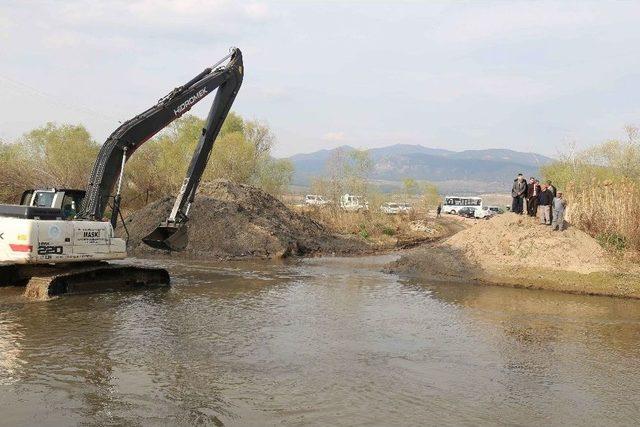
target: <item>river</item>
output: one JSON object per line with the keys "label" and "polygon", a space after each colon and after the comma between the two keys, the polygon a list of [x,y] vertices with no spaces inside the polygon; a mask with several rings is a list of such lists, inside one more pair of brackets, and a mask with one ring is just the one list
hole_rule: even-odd
{"label": "river", "polygon": [[242,262],[219,264],[170,261],[156,262],[170,269],[174,278],[172,289],[66,297],[44,303],[24,302],[17,288],[0,288],[0,412],[2,425],[66,425],[73,424],[182,425],[187,424],[228,425],[628,425],[640,423],[640,301],[492,287],[439,284],[407,280],[380,272],[390,255],[364,258],[330,258],[285,262]]}

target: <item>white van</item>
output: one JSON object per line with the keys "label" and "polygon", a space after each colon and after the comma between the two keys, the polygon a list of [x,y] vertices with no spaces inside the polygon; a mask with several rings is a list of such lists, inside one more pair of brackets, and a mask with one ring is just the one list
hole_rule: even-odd
{"label": "white van", "polygon": [[477,209],[482,207],[482,198],[478,197],[456,196],[445,196],[443,205],[442,206],[442,212],[447,213],[453,214],[457,214],[460,209],[464,207],[468,207],[472,208]]}

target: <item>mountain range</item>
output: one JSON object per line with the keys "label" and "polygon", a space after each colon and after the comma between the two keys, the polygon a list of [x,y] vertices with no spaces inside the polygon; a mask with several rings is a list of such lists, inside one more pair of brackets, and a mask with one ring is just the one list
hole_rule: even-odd
{"label": "mountain range", "polygon": [[[425,147],[421,145],[395,144],[391,146],[369,149],[369,153],[373,162],[371,181],[381,187],[382,191],[389,191],[402,186],[403,179],[411,178],[436,184],[442,193],[466,193],[509,192],[514,178],[520,172],[528,176],[539,176],[539,167],[554,161],[549,157],[534,153],[517,151],[506,149],[491,149],[455,151]],[[353,147],[343,146],[329,150],[320,150],[312,153],[300,154],[289,157],[295,168],[293,186],[309,187],[315,177],[325,176],[327,163],[337,150],[352,151]]]}

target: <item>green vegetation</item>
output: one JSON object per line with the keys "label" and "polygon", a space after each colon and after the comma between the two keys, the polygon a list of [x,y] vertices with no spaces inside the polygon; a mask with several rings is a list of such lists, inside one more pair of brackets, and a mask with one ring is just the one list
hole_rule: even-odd
{"label": "green vegetation", "polygon": [[61,187],[84,188],[87,178],[99,149],[99,145],[93,140],[88,132],[83,126],[75,125],[58,125],[49,123],[25,134],[18,142],[11,144],[0,144],[0,183],[2,187],[1,197],[3,201],[16,201],[25,189],[35,187]]}
{"label": "green vegetation", "polygon": [[626,140],[611,140],[587,150],[574,152],[557,162],[542,168],[542,172],[546,179],[550,179],[564,192],[569,204],[569,219],[572,224],[584,230],[597,239],[604,247],[620,252],[626,250],[640,250],[640,182],[640,133],[636,127],[626,127]]}
{"label": "green vegetation", "polygon": [[387,226],[382,226],[382,233],[385,235],[390,236],[394,236],[396,233],[395,229],[392,228]]}
{"label": "green vegetation", "polygon": [[367,179],[373,168],[373,162],[367,150],[358,150],[348,151],[340,149],[335,151],[326,163],[327,177],[317,177],[312,184],[312,191],[318,194],[323,194],[331,200],[338,203],[341,196],[346,193],[367,197],[371,189],[367,183]]}
{"label": "green vegetation", "polygon": [[[31,131],[12,144],[0,143],[0,198],[5,202],[15,202],[24,189],[34,187],[61,187],[84,188],[100,146],[82,125],[60,125],[50,123]],[[289,161],[273,159],[270,154],[275,138],[268,126],[257,121],[246,120],[234,113],[230,113],[222,128],[213,150],[210,161],[203,178],[205,180],[224,178],[237,182],[255,185],[273,194],[279,194],[287,189],[292,177],[293,167]],[[131,158],[126,169],[125,203],[128,209],[134,209],[159,198],[178,192],[204,124],[204,120],[187,114],[173,123],[161,133],[141,147]]]}
{"label": "green vegetation", "polygon": [[430,183],[420,182],[410,177],[404,178],[402,189],[394,194],[382,194],[376,185],[372,184],[370,178],[374,164],[369,152],[365,150],[348,150],[337,149],[327,161],[326,166],[327,174],[323,177],[317,177],[312,184],[312,192],[323,195],[338,205],[341,195],[348,193],[354,195],[362,196],[369,201],[369,205],[376,208],[389,199],[403,199],[402,201],[420,200],[420,207],[427,209],[435,208],[440,200],[437,187]]}
{"label": "green vegetation", "polygon": [[[440,200],[436,186],[429,183],[422,183],[410,177],[403,180],[403,187],[394,194],[383,194],[375,184],[370,181],[370,176],[373,170],[373,162],[367,150],[336,150],[328,160],[326,165],[327,175],[314,179],[311,192],[323,195],[332,202],[329,206],[309,210],[309,214],[335,232],[354,235],[366,240],[385,241],[414,236],[415,232],[410,223],[418,219],[418,213],[434,208]],[[368,203],[369,208],[356,211],[346,211],[340,208],[340,197],[346,193],[363,197]],[[407,214],[391,215],[381,212],[380,206],[390,200],[411,203],[414,208]]]}

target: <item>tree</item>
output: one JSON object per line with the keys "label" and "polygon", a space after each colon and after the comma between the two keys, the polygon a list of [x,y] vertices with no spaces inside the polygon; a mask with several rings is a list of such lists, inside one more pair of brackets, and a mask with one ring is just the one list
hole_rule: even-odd
{"label": "tree", "polygon": [[[256,121],[245,121],[238,114],[231,112],[227,117],[214,144],[208,164],[203,175],[203,180],[210,180],[222,178],[241,183],[256,185],[274,194],[284,191],[291,181],[294,168],[289,162],[272,159],[270,153],[276,139],[267,125]],[[132,200],[152,200],[167,194],[175,194],[181,186],[189,163],[204,126],[204,120],[191,115],[186,115],[171,124],[165,131],[139,149],[127,169],[128,187],[127,199]]]}
{"label": "tree", "polygon": [[268,158],[267,160],[261,163],[258,172],[257,181],[257,185],[265,191],[274,195],[279,195],[283,193],[291,183],[294,170],[294,165],[290,160]]}
{"label": "tree", "polygon": [[403,187],[406,199],[407,198],[408,198],[416,194],[417,194],[418,190],[419,190],[419,186],[415,179],[411,178],[406,178],[404,179],[403,180]]}
{"label": "tree", "polygon": [[429,209],[434,208],[441,202],[441,198],[436,185],[429,183],[425,183],[422,187],[422,191],[424,203],[426,208]]}
{"label": "tree", "polygon": [[24,174],[31,175],[28,179],[25,175],[24,183],[31,187],[36,186],[82,188],[86,185],[88,176],[99,151],[99,146],[92,138],[84,126],[80,125],[59,125],[50,122],[44,126],[33,130],[24,135],[17,153],[19,163],[26,167]]}
{"label": "tree", "polygon": [[218,179],[228,179],[235,182],[242,183],[250,183],[253,177],[257,176],[258,163],[254,146],[246,140],[242,132],[230,132],[220,137],[216,142],[213,149],[209,163],[205,172],[205,176],[207,180]]}
{"label": "tree", "polygon": [[20,195],[25,189],[25,181],[31,181],[30,177],[27,179],[30,169],[25,167],[24,163],[27,159],[20,154],[20,147],[16,144],[11,144],[0,142],[0,201],[6,203],[15,203]]}
{"label": "tree", "polygon": [[[14,202],[24,189],[38,187],[59,187],[84,188],[100,147],[91,137],[88,131],[81,125],[48,123],[27,133],[18,142],[9,144],[0,140],[0,198],[6,202]],[[181,186],[205,121],[193,115],[185,115],[172,123],[163,131],[138,149],[128,162],[125,172],[125,200],[128,208],[135,208],[161,197],[176,194]],[[226,178],[237,182],[257,185],[274,194],[285,190],[292,180],[293,168],[288,161],[272,159],[271,150],[275,142],[275,137],[267,125],[256,121],[246,121],[238,114],[229,112],[214,146],[203,179]]]}
{"label": "tree", "polygon": [[313,187],[319,190],[320,194],[325,194],[333,200],[337,202],[343,194],[348,193],[366,196],[368,192],[367,181],[373,165],[369,152],[365,150],[356,150],[348,151],[341,148],[334,151],[326,163],[326,178],[317,178],[314,182]]}
{"label": "tree", "polygon": [[246,139],[254,146],[256,155],[259,156],[270,155],[271,150],[275,142],[275,137],[267,125],[258,121],[247,121],[244,123],[243,132]]}
{"label": "tree", "polygon": [[367,150],[354,150],[348,153],[345,169],[347,178],[347,183],[350,188],[350,191],[357,194],[364,195],[368,192],[367,183],[368,178],[373,168],[373,163],[370,154]]}

